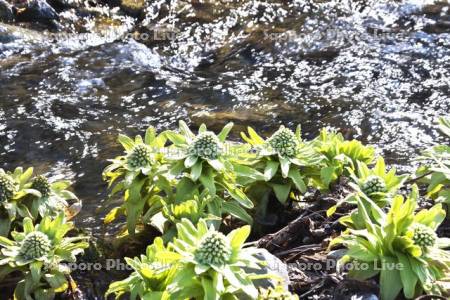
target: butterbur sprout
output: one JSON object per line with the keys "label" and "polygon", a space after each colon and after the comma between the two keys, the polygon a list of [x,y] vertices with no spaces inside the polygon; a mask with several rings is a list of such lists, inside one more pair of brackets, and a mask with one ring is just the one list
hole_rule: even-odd
{"label": "butterbur sprout", "polygon": [[32,183],[32,189],[34,189],[40,192],[42,196],[42,197],[46,197],[50,196],[51,191],[51,187],[49,182],[47,178],[44,176],[40,175],[35,178],[34,179]]}
{"label": "butterbur sprout", "polygon": [[369,176],[363,184],[362,188],[361,188],[364,193],[369,196],[375,193],[383,193],[387,191],[386,185],[384,181],[381,177],[372,175],[374,176]]}
{"label": "butterbur sprout", "polygon": [[414,234],[413,235],[413,240],[415,245],[419,246],[423,249],[429,247],[433,247],[435,244],[437,237],[435,231],[431,228],[425,225],[421,224],[415,224],[413,230]]}
{"label": "butterbur sprout", "polygon": [[14,195],[15,189],[14,183],[13,181],[8,175],[4,174],[0,174],[0,202],[6,202],[12,199]]}
{"label": "butterbur sprout", "polygon": [[33,231],[26,235],[24,239],[21,243],[20,249],[20,253],[24,258],[29,259],[37,259],[41,258],[49,253],[51,249],[51,242],[46,234],[38,231]]}
{"label": "butterbur sprout", "polygon": [[221,151],[221,147],[220,142],[217,136],[212,132],[207,131],[201,133],[196,137],[189,150],[190,154],[198,156],[205,159],[210,159],[212,160],[217,159]]}
{"label": "butterbur sprout", "polygon": [[297,154],[299,145],[297,138],[293,132],[289,129],[282,126],[281,125],[280,129],[275,132],[267,141],[267,142],[272,149],[277,152],[280,156],[293,158]]}
{"label": "butterbur sprout", "polygon": [[229,259],[231,252],[231,250],[226,240],[226,237],[222,233],[214,231],[210,231],[203,239],[195,253],[195,257],[201,264],[208,265],[213,265],[211,264],[220,265],[224,265]]}
{"label": "butterbur sprout", "polygon": [[150,164],[151,160],[151,152],[149,148],[145,145],[141,144],[142,145],[136,145],[132,151],[129,155],[127,159],[128,164],[133,168],[137,168],[144,167]]}

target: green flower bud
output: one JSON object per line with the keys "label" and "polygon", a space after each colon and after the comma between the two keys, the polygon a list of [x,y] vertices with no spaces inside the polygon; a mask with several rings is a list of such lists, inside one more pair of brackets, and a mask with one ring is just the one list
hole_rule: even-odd
{"label": "green flower bud", "polygon": [[413,238],[414,244],[421,247],[422,248],[432,247],[434,246],[436,242],[437,236],[434,230],[431,228],[425,225],[421,224],[415,224],[413,227],[413,233],[414,231]]}
{"label": "green flower bud", "polygon": [[0,202],[6,202],[12,199],[16,190],[13,179],[9,176],[5,174],[0,174]]}
{"label": "green flower bud", "polygon": [[197,136],[192,144],[189,149],[189,153],[192,155],[196,155],[205,159],[217,159],[222,149],[221,148],[220,141],[216,135],[212,132],[208,131],[201,133]]}
{"label": "green flower bud", "polygon": [[47,197],[50,195],[51,191],[51,189],[50,184],[48,180],[45,176],[39,175],[41,176],[38,176],[33,180],[31,188],[36,190],[40,192],[42,196],[43,197]]}
{"label": "green flower bud", "polygon": [[133,168],[137,168],[144,167],[148,166],[151,162],[151,152],[149,148],[145,145],[142,144],[135,146],[131,153],[128,155],[127,159],[127,163]]}
{"label": "green flower bud", "polygon": [[284,287],[280,286],[276,286],[275,288],[271,287],[266,289],[260,289],[259,292],[258,300],[297,300],[299,299],[297,295],[295,295],[284,289]]}
{"label": "green flower bud", "polygon": [[50,252],[51,248],[51,242],[46,234],[38,231],[34,231],[26,235],[24,239],[21,243],[20,251],[20,255],[27,259],[38,259],[46,255]]}
{"label": "green flower bud", "polygon": [[226,240],[226,237],[222,233],[214,231],[209,231],[205,236],[198,247],[195,252],[195,256],[196,260],[202,264],[209,265],[213,264],[218,265],[223,265],[229,260],[231,253],[231,249]]}
{"label": "green flower bud", "polygon": [[299,142],[297,138],[293,132],[289,129],[282,126],[281,125],[280,129],[275,132],[267,141],[268,145],[277,152],[280,156],[287,157],[295,157],[298,152]]}
{"label": "green flower bud", "polygon": [[382,178],[378,176],[372,175],[367,178],[363,184],[361,188],[364,193],[369,196],[374,193],[382,193],[387,192],[387,188],[385,182]]}

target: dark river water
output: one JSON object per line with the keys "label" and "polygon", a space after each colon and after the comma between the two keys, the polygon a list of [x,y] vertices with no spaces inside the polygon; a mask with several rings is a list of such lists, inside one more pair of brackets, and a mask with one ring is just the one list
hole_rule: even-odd
{"label": "dark river water", "polygon": [[[56,178],[73,179],[75,192],[83,201],[83,210],[77,218],[78,225],[98,235],[103,235],[102,216],[95,211],[106,197],[106,188],[100,176],[107,160],[122,152],[115,140],[119,132],[134,135],[143,132],[150,124],[161,130],[175,128],[179,119],[185,120],[195,128],[203,122],[216,131],[228,121],[235,122],[234,139],[245,126],[251,125],[267,135],[282,123],[292,127],[300,123],[307,138],[313,138],[323,126],[340,128],[346,135],[377,146],[390,162],[407,171],[414,156],[423,148],[439,141],[439,134],[433,127],[438,116],[448,113],[450,106],[450,20],[448,5],[420,5],[425,1],[352,1],[217,1],[201,4],[195,1],[153,1],[140,25],[129,18],[120,18],[109,23],[93,18],[85,22],[82,30],[74,30],[75,34],[48,34],[0,24],[0,167],[10,169],[16,166],[34,166],[36,170]],[[132,39],[126,32],[134,32]]]}

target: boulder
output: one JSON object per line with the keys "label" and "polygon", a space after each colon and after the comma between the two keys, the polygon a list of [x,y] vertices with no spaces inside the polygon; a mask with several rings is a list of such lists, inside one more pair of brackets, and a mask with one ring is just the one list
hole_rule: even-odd
{"label": "boulder", "polygon": [[5,0],[0,0],[0,22],[6,22],[6,23],[15,21],[14,20],[14,18],[13,7]]}
{"label": "boulder", "polygon": [[243,268],[247,273],[264,274],[272,274],[277,276],[281,278],[282,282],[280,283],[275,279],[269,278],[256,280],[254,283],[257,288],[265,288],[274,287],[280,284],[286,289],[288,289],[290,283],[288,271],[288,267],[286,264],[266,250],[261,248],[261,253],[255,256],[260,260],[265,262],[265,265],[259,269]]}
{"label": "boulder", "polygon": [[44,0],[33,0],[27,3],[29,4],[24,8],[17,11],[16,16],[17,21],[22,22],[31,22],[42,23],[48,25],[53,25],[57,21],[59,21],[59,16],[55,9],[51,6]]}

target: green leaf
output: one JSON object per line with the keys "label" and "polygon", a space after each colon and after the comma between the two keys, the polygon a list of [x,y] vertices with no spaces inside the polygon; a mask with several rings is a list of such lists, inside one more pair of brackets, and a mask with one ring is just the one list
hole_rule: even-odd
{"label": "green leaf", "polygon": [[45,274],[45,278],[46,280],[52,288],[56,289],[60,289],[67,285],[67,281],[64,275],[60,273],[55,273],[57,274]]}
{"label": "green leaf", "polygon": [[145,144],[150,145],[151,145],[154,140],[156,136],[156,131],[154,127],[153,126],[149,126],[151,127],[148,127],[145,133]]}
{"label": "green leaf", "polygon": [[282,203],[286,203],[287,200],[290,192],[291,190],[291,185],[289,184],[271,184],[272,187],[278,200]]}
{"label": "green leaf", "polygon": [[203,122],[199,127],[198,134],[199,132],[199,134],[207,131],[207,128],[205,124]]}
{"label": "green leaf", "polygon": [[249,127],[248,126],[248,131],[250,139],[253,141],[253,145],[264,144],[264,139],[259,136],[254,130],[253,128]]}
{"label": "green leaf", "polygon": [[182,177],[178,183],[176,187],[176,199],[178,202],[182,202],[186,200],[192,199],[193,195],[196,191],[196,185],[192,180],[187,177]]}
{"label": "green leaf", "polygon": [[14,242],[3,236],[0,236],[0,246],[5,247],[13,246],[14,244]]}
{"label": "green leaf", "polygon": [[[383,268],[380,272],[380,294],[382,300],[395,300],[400,292],[402,288],[402,283],[399,270],[391,270],[387,268]],[[385,258],[385,263],[389,264],[397,262],[390,258]]]}
{"label": "green leaf", "polygon": [[288,159],[280,157],[279,162],[280,160],[281,169],[283,178],[284,178],[288,177],[290,165],[290,161]]}
{"label": "green leaf", "polygon": [[327,166],[329,167],[325,167],[320,170],[320,177],[323,184],[326,188],[328,188],[331,182],[335,180],[336,180],[337,177],[335,173],[336,168],[333,166]]}
{"label": "green leaf", "polygon": [[33,173],[33,169],[34,168],[30,167],[21,175],[19,181],[20,179],[20,186],[23,187],[31,177]]}
{"label": "green leaf", "polygon": [[121,207],[115,207],[105,216],[104,220],[104,224],[108,224],[115,220],[119,216],[122,214],[123,214],[123,208]]}
{"label": "green leaf", "polygon": [[291,168],[289,171],[288,177],[291,178],[294,183],[296,187],[302,194],[306,193],[307,189],[306,185],[302,178],[298,169],[296,168]]}
{"label": "green leaf", "polygon": [[237,201],[243,206],[250,209],[254,207],[254,206],[253,202],[249,199],[243,191],[235,186],[230,185],[226,185],[225,187],[227,191],[231,196],[231,197]]}
{"label": "green leaf", "polygon": [[192,166],[191,171],[191,177],[194,182],[198,180],[201,175],[202,171],[202,161],[198,161]]}
{"label": "green leaf", "polygon": [[190,155],[192,156],[188,156],[186,159],[185,158],[184,165],[186,168],[190,168],[194,165],[195,165],[198,160],[198,156]]}
{"label": "green leaf", "polygon": [[28,218],[24,218],[23,223],[23,225],[24,233],[27,234],[33,231],[34,231],[34,227],[33,223],[31,219],[27,217]]}
{"label": "green leaf", "polygon": [[228,201],[226,201],[222,203],[222,207],[223,211],[247,223],[248,224],[252,224],[253,221],[251,216],[239,205],[235,203]]}
{"label": "green leaf", "polygon": [[118,140],[127,152],[131,152],[134,147],[134,141],[126,135],[120,134],[119,133]]}
{"label": "green leaf", "polygon": [[41,273],[41,269],[43,265],[43,263],[39,261],[35,261],[30,264],[30,269],[32,277],[34,282],[36,282],[36,283],[40,281]]}
{"label": "green leaf", "polygon": [[219,295],[217,294],[213,284],[212,280],[208,279],[205,277],[201,277],[202,286],[204,291],[205,295],[203,299],[206,300],[219,300]]}
{"label": "green leaf", "polygon": [[338,205],[333,205],[333,206],[328,209],[327,209],[326,213],[327,217],[330,217],[336,212]]}
{"label": "green leaf", "polygon": [[400,253],[397,252],[396,254],[399,260],[399,261],[402,265],[402,269],[400,270],[400,274],[401,280],[403,287],[403,291],[406,298],[410,299],[414,298],[416,289],[417,281],[418,283],[418,278],[413,271],[409,262],[409,260],[404,254]]}
{"label": "green leaf", "polygon": [[216,159],[214,160],[207,160],[208,163],[217,171],[221,171],[225,168],[224,167],[223,163]]}
{"label": "green leaf", "polygon": [[445,118],[441,117],[439,120],[439,127],[441,131],[445,134],[450,137],[450,118]]}
{"label": "green leaf", "polygon": [[243,245],[249,236],[251,231],[251,226],[247,225],[234,230],[228,234],[228,238],[230,239],[230,243],[231,247],[235,250],[241,249]]}
{"label": "green leaf", "polygon": [[169,140],[175,145],[186,145],[186,140],[184,136],[175,132],[169,130],[164,132],[165,137]]}
{"label": "green leaf", "polygon": [[229,133],[234,125],[231,121],[230,123],[226,124],[218,135],[219,140],[222,142],[224,142],[226,139]]}
{"label": "green leaf", "polygon": [[301,141],[301,126],[299,123],[296,128],[295,134],[298,140]]}
{"label": "green leaf", "polygon": [[191,138],[195,137],[195,134],[190,130],[188,126],[184,121],[180,120],[179,123],[180,132],[185,136],[189,138]]}
{"label": "green leaf", "polygon": [[201,175],[199,179],[203,186],[208,190],[210,195],[212,195],[212,196],[216,194],[216,189],[212,172],[210,172],[208,171],[206,175],[205,172]]}
{"label": "green leaf", "polygon": [[264,172],[264,176],[266,181],[270,181],[277,172],[279,165],[279,163],[275,161],[268,161],[265,168]]}
{"label": "green leaf", "polygon": [[70,188],[71,182],[68,180],[62,180],[51,184],[51,188],[57,191],[61,191],[67,189],[69,186]]}
{"label": "green leaf", "polygon": [[235,165],[234,166],[234,170],[238,176],[240,176],[250,178],[254,180],[265,180],[264,175],[255,169],[244,165],[237,164]]}

